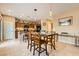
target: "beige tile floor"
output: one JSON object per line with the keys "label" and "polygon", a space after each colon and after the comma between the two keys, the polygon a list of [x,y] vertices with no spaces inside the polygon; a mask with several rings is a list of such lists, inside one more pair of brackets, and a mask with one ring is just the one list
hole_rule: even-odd
{"label": "beige tile floor", "polygon": [[[21,42],[23,41],[15,40],[8,40],[10,41],[6,41],[0,44],[0,56],[34,56],[31,54],[33,53],[28,50],[30,49],[27,49],[27,43]],[[56,42],[56,50],[51,49],[53,50],[51,50],[49,45],[48,47],[48,52],[50,56],[79,56],[79,47],[75,47],[74,45],[71,45],[59,42]],[[46,56],[45,52],[44,52],[40,55],[42,56]],[[38,52],[36,52],[35,56],[38,56]]]}

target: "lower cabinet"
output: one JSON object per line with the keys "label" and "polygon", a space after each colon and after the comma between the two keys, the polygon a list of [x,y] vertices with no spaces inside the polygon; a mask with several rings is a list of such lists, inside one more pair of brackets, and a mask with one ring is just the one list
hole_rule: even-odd
{"label": "lower cabinet", "polygon": [[60,43],[61,42],[71,44],[75,44],[75,38],[62,36],[57,37],[60,38],[58,39]]}

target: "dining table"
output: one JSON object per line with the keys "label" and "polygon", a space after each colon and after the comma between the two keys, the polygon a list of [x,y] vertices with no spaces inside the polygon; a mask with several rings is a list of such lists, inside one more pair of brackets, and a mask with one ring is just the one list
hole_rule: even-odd
{"label": "dining table", "polygon": [[[42,40],[44,40],[48,42],[47,44],[50,45],[51,45],[51,50],[53,46],[54,50],[56,50],[55,45],[55,44],[58,39],[58,34],[56,33],[40,33],[41,39]],[[50,43],[51,44],[49,44],[49,43]]]}

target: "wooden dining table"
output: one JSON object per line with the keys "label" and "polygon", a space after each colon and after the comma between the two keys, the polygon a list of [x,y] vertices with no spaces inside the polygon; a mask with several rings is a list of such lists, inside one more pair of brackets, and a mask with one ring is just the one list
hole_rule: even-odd
{"label": "wooden dining table", "polygon": [[[49,33],[51,34],[47,33],[40,33],[41,39],[42,40],[44,40],[51,43],[51,48],[52,50],[52,46],[56,51],[55,44],[55,43],[58,39],[58,34],[56,33]],[[53,42],[52,43],[52,41],[53,41]]]}
{"label": "wooden dining table", "polygon": [[56,41],[58,40],[58,34],[56,33],[49,33],[51,34],[47,33],[40,33],[40,36],[44,38],[44,39],[47,38],[49,37],[47,36],[55,35]]}

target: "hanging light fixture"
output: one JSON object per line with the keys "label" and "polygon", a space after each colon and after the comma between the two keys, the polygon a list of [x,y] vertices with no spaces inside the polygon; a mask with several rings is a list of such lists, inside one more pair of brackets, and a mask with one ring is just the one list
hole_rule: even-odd
{"label": "hanging light fixture", "polygon": [[35,7],[34,12],[34,19],[36,22],[36,17],[37,9]]}
{"label": "hanging light fixture", "polygon": [[50,8],[49,11],[49,16],[52,17],[52,4],[50,4],[49,7]]}

